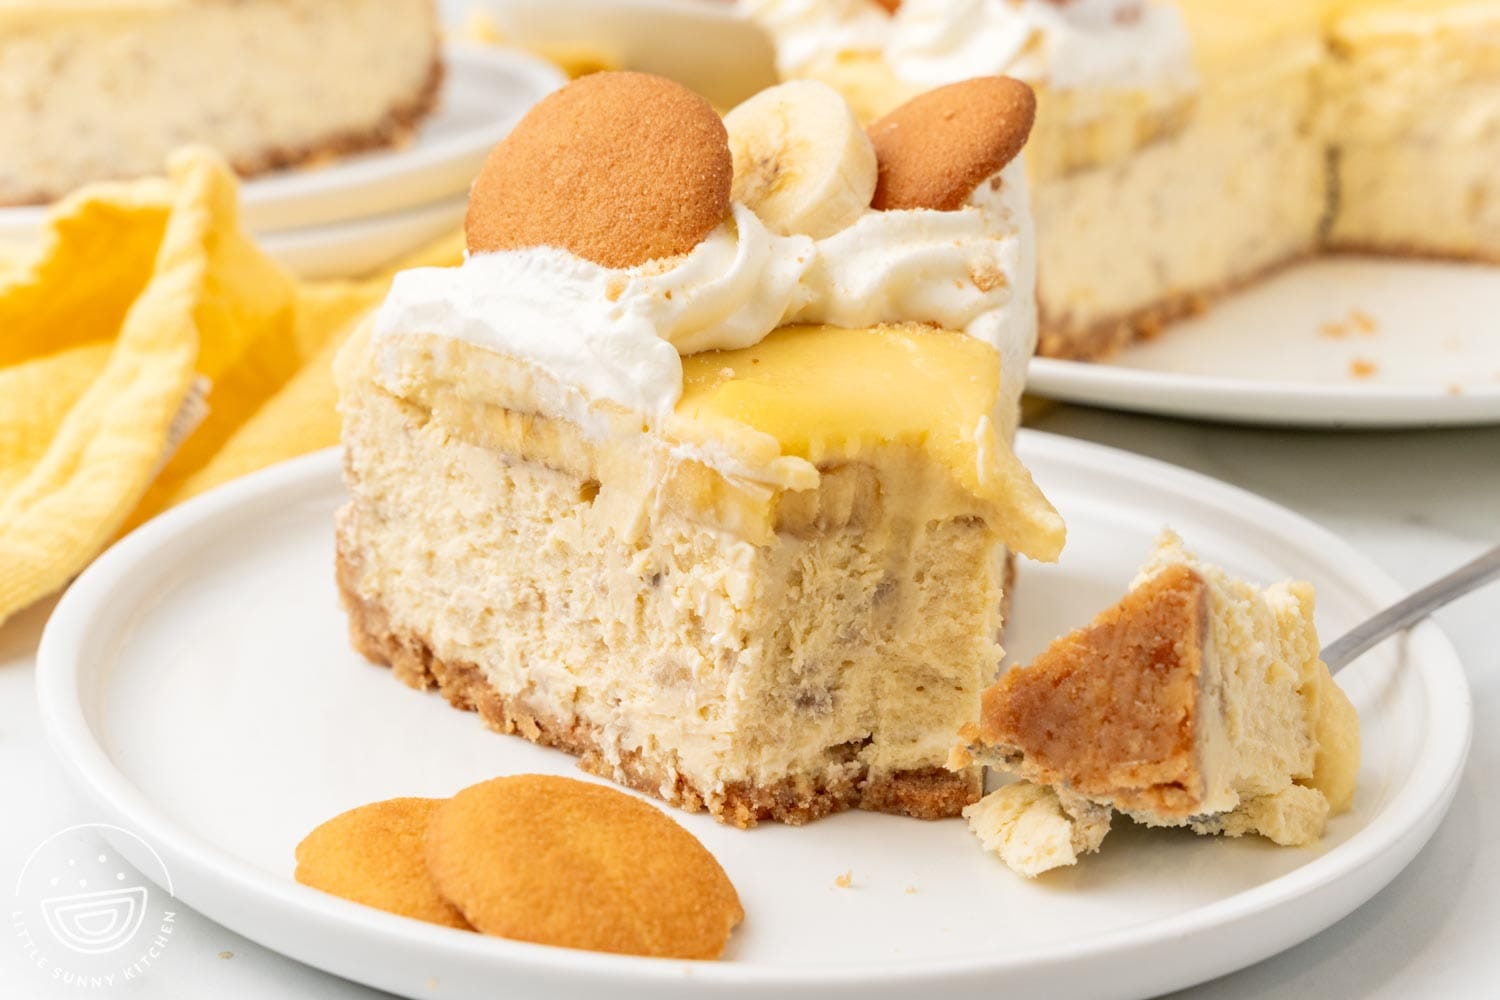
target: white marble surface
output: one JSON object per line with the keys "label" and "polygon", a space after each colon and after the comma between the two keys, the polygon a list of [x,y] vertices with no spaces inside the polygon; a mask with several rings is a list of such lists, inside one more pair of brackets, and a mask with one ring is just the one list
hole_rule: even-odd
{"label": "white marble surface", "polygon": [[[1404,584],[1414,587],[1500,542],[1500,429],[1368,434],[1334,434],[1232,429],[1063,407],[1035,422],[1040,429],[1081,437],[1181,464],[1258,492],[1313,518],[1358,545]],[[1447,820],[1423,854],[1385,892],[1335,927],[1275,959],[1179,995],[1216,1000],[1298,996],[1326,999],[1500,996],[1500,954],[1494,933],[1500,922],[1500,825],[1500,731],[1485,721],[1500,719],[1500,648],[1486,628],[1500,613],[1500,587],[1490,587],[1438,616],[1470,670],[1478,725],[1469,768]],[[50,604],[27,611],[0,630],[0,885],[10,885],[29,851],[53,831],[94,818],[65,788],[40,730],[34,705],[33,657]],[[191,913],[183,913],[169,956],[146,975],[106,994],[161,1000],[212,996],[225,1000],[375,997],[380,995],[281,958]],[[80,992],[51,984],[27,969],[15,941],[0,942],[0,996],[41,1000]]]}

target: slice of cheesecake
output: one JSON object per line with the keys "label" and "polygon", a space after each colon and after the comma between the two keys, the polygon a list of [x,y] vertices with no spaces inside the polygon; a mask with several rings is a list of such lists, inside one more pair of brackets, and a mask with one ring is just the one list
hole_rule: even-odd
{"label": "slice of cheesecake", "polygon": [[1334,249],[1479,260],[1500,263],[1500,87],[1500,4],[1483,0],[1343,0],[1331,24],[1329,65],[1325,77],[1325,124],[1331,141],[1335,205],[1327,240]]}
{"label": "slice of cheesecake", "polygon": [[[741,827],[767,819],[798,823],[855,806],[925,818],[955,816],[981,793],[979,769],[946,769],[953,731],[979,713],[980,692],[998,671],[1007,552],[1054,559],[1064,528],[1010,448],[1025,359],[1035,338],[1029,220],[1017,154],[1030,121],[973,130],[967,100],[992,98],[1028,110],[1026,88],[992,80],[902,120],[925,127],[915,149],[888,135],[877,148],[831,89],[801,83],[746,103],[723,123],[704,100],[656,76],[606,72],[577,81],[540,103],[492,154],[471,195],[466,263],[399,274],[372,325],[347,344],[337,365],[350,500],[338,515],[338,577],[355,647],[414,687],[439,687],[455,706],[477,710],[491,727],[576,754],[587,770]],[[949,207],[872,209],[878,181],[888,199],[929,194]]]}
{"label": "slice of cheesecake", "polygon": [[[1104,835],[1095,807],[1118,811],[1145,825],[1189,827],[1198,833],[1237,836],[1255,832],[1283,845],[1304,845],[1321,838],[1328,817],[1350,807],[1359,763],[1358,717],[1319,659],[1310,585],[1287,582],[1260,589],[1196,559],[1169,533],[1123,599],[1086,626],[1056,641],[1029,666],[1009,671],[984,694],[981,722],[962,731],[966,746],[954,754],[956,763],[982,762],[1026,780],[1002,789],[967,814],[979,835],[989,843],[1032,840],[1019,825],[1040,810],[1051,817],[1050,837],[1075,844],[1074,852],[1010,850],[1022,863],[1000,854],[1014,868],[1030,876],[1096,848]],[[1028,812],[1006,807],[1024,801]]]}
{"label": "slice of cheesecake", "polygon": [[0,206],[51,201],[88,182],[161,172],[168,153],[186,142],[214,146],[242,175],[394,143],[434,106],[441,77],[436,14],[432,0],[113,0],[107,3],[55,0],[8,0],[0,10]]}

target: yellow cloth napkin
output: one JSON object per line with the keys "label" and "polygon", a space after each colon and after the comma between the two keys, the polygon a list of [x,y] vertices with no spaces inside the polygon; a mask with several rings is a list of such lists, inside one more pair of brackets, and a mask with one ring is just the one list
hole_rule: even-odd
{"label": "yellow cloth napkin", "polygon": [[[213,152],[190,148],[172,158],[168,178],[88,187],[56,206],[41,244],[26,253],[0,253],[0,620],[64,585],[117,535],[174,503],[265,465],[338,442],[331,358],[349,331],[382,297],[396,268],[358,282],[300,282],[259,250],[239,226],[236,177]],[[462,234],[454,234],[399,265],[458,263]]]}

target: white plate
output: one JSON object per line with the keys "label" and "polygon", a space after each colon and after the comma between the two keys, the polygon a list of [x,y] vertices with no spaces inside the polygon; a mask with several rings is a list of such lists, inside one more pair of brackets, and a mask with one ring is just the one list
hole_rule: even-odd
{"label": "white plate", "polygon": [[474,0],[473,6],[491,13],[506,35],[523,45],[585,51],[598,55],[614,66],[661,74],[698,91],[722,109],[728,109],[753,94],[778,82],[773,44],[763,30],[735,12],[733,4],[690,0]]}
{"label": "white plate", "polygon": [[312,279],[359,277],[391,264],[436,239],[461,228],[466,210],[467,195],[462,194],[442,201],[399,212],[365,218],[350,222],[270,233],[258,239],[260,247],[302,277]]}
{"label": "white plate", "polygon": [[[1296,266],[1249,290],[1223,299],[1205,314],[1170,327],[1159,339],[1128,349],[1106,363],[1092,364],[1038,358],[1030,370],[1029,391],[1061,400],[1150,413],[1255,424],[1336,427],[1409,427],[1500,422],[1500,267],[1345,257],[1332,257]],[[1373,366],[1365,377],[1355,377],[1355,365]],[[1360,318],[1373,320],[1374,330],[1360,330]]]}
{"label": "white plate", "polygon": [[[104,555],[67,592],[48,625],[38,658],[42,718],[66,769],[102,818],[139,834],[163,856],[181,900],[235,930],[301,961],[408,997],[461,998],[534,995],[743,996],[775,988],[783,996],[884,998],[923,988],[957,994],[1104,998],[1152,994],[1221,975],[1302,941],[1363,903],[1409,862],[1437,826],[1456,786],[1468,744],[1471,708],[1463,673],[1446,638],[1430,624],[1372,654],[1341,678],[1363,717],[1365,756],[1356,804],[1314,849],[1279,849],[1255,838],[1228,842],[1120,825],[1097,858],[1035,882],[1022,881],[980,850],[965,826],[854,812],[795,829],[770,823],[748,832],[720,826],[704,815],[673,814],[717,855],[741,892],[747,915],[723,963],[702,964],[591,954],[487,938],[405,920],[312,891],[291,880],[294,844],[317,823],[355,804],[397,795],[443,795],[495,774],[531,771],[577,774],[572,757],[491,732],[435,695],[412,692],[350,651],[332,580],[332,513],[342,498],[338,454],[330,451],[281,465],[194,500],[145,526]],[[1071,523],[1070,549],[1058,567],[1022,567],[1012,644],[1023,657],[1118,597],[1164,521],[1177,526],[1206,556],[1254,578],[1305,577],[1318,585],[1320,626],[1331,636],[1396,596],[1396,585],[1355,550],[1298,516],[1252,495],[1175,468],[1069,439],[1024,432],[1024,456]],[[121,836],[114,846],[137,863],[138,844]]]}
{"label": "white plate", "polygon": [[[315,168],[293,168],[247,179],[242,186],[242,208],[246,227],[261,233],[348,222],[370,216],[418,207],[466,193],[486,154],[536,101],[564,83],[566,78],[554,65],[517,50],[465,44],[445,45],[446,70],[438,108],[418,126],[408,146],[353,154]],[[0,208],[0,241],[23,242],[34,239],[44,226],[46,207]]]}

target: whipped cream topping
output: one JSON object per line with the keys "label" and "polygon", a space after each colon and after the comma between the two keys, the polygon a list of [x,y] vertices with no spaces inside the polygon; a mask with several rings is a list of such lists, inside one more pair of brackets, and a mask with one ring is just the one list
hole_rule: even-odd
{"label": "whipped cream topping", "polygon": [[562,383],[578,387],[587,397],[606,399],[658,420],[669,412],[681,393],[681,353],[749,346],[761,340],[791,308],[814,252],[811,238],[774,235],[746,206],[735,205],[729,218],[690,253],[626,269],[609,269],[552,246],[471,255],[457,268],[419,268],[398,273],[375,318],[376,337],[415,331],[447,336],[532,361]]}
{"label": "whipped cream topping", "polygon": [[975,77],[1002,74],[1061,90],[1092,86],[1147,88],[1194,79],[1191,44],[1181,12],[1169,4],[1135,0],[905,0],[894,16],[887,15],[871,0],[843,0],[823,4],[813,0],[740,0],[742,9],[770,32],[777,43],[779,68],[786,74],[798,74],[819,61],[850,53],[881,55],[898,78],[928,88]]}
{"label": "whipped cream topping", "polygon": [[608,269],[551,246],[470,255],[459,268],[417,268],[398,274],[374,321],[376,340],[414,333],[444,336],[529,360],[563,384],[579,388],[586,400],[606,399],[643,415],[656,426],[668,417],[682,392],[681,354],[751,346],[786,323],[806,322],[851,327],[903,322],[932,323],[981,338],[1002,353],[1004,389],[997,417],[1009,429],[1035,343],[1034,248],[1023,165],[1019,157],[957,211],[869,211],[850,227],[821,241],[772,233],[750,209],[736,203],[728,220],[689,254],[622,269]]}
{"label": "whipped cream topping", "polygon": [[767,31],[775,42],[777,67],[783,77],[797,77],[819,60],[848,52],[880,52],[890,36],[890,15],[873,0],[737,0],[740,10]]}
{"label": "whipped cream topping", "polygon": [[1060,90],[1092,86],[1149,87],[1165,80],[1192,76],[1191,44],[1182,16],[1175,7],[1138,0],[905,0],[893,20],[884,55],[897,75],[916,84],[935,86],[983,75],[1005,74]]}

